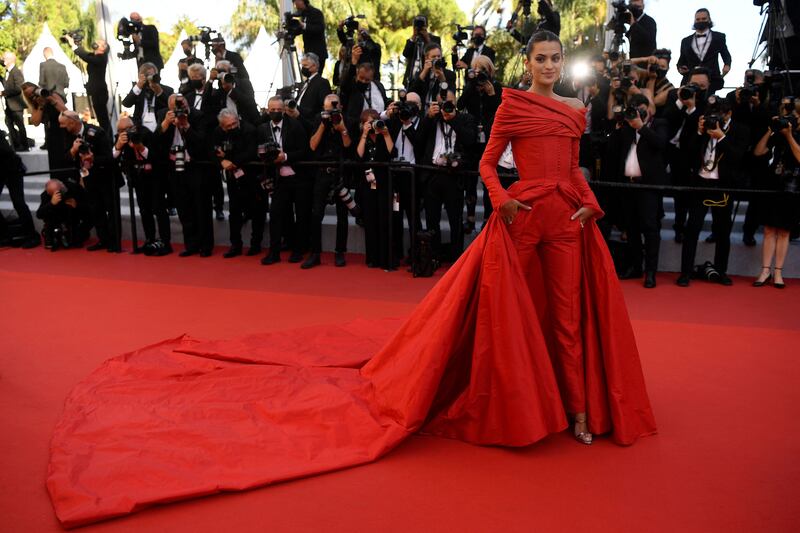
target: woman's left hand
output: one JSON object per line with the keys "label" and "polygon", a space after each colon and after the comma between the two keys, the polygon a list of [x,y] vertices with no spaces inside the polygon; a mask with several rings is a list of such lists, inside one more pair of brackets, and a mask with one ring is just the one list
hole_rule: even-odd
{"label": "woman's left hand", "polygon": [[570,218],[572,220],[578,220],[583,228],[586,222],[592,219],[596,213],[594,209],[584,206],[577,210]]}

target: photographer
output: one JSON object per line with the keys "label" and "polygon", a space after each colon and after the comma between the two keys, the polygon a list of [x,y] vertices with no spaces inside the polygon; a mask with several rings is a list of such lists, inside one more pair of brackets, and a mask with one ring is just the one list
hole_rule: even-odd
{"label": "photographer", "polygon": [[[699,120],[704,111],[708,91],[710,84],[710,77],[707,70],[698,66],[691,75],[688,83],[678,89],[670,91],[663,115],[669,126],[668,136],[670,140],[667,146],[667,158],[671,171],[671,184],[678,186],[687,187],[693,180],[690,162],[694,155],[691,151]],[[690,195],[685,192],[675,192],[674,197],[674,222],[675,242],[682,244],[689,207]]]}
{"label": "photographer", "polygon": [[[618,125],[609,137],[609,153],[615,166],[614,171],[625,178],[625,182],[658,185],[667,185],[665,152],[668,134],[667,122],[663,119],[653,118],[649,111],[649,102],[646,96],[639,94],[630,98],[624,113],[625,124]],[[656,273],[658,269],[662,207],[661,194],[656,191],[634,189],[625,192],[623,205],[628,247],[631,264],[624,273],[620,275],[620,279],[637,279],[642,277],[642,263],[644,259],[645,288],[654,288],[656,284]]]}
{"label": "photographer", "polygon": [[[73,163],[66,160],[64,151],[65,133],[59,124],[59,114],[67,109],[65,102],[58,93],[53,92],[43,96],[47,92],[32,83],[26,82],[23,86],[23,95],[30,111],[30,124],[34,127],[44,123],[45,133],[45,143],[48,154],[48,168],[52,170],[52,177],[63,176],[55,170],[71,167]],[[65,175],[71,175],[71,171]]]}
{"label": "photographer", "polygon": [[107,42],[101,39],[96,40],[92,46],[92,53],[75,43],[73,36],[68,34],[64,36],[74,53],[87,64],[86,70],[88,79],[85,87],[99,125],[109,135],[112,131],[107,107],[109,95],[106,80],[106,74],[109,52],[109,48]]}
{"label": "photographer", "polygon": [[[427,171],[422,175],[425,186],[425,198],[426,230],[435,232],[434,251],[446,260],[456,260],[463,250],[464,241],[463,226],[464,194],[463,176],[452,172],[465,168],[471,168],[469,157],[473,154],[477,137],[477,130],[474,119],[468,113],[459,113],[455,105],[455,94],[448,90],[436,95],[436,101],[431,104],[418,130],[420,150],[424,155],[421,163],[441,167],[441,171]],[[447,213],[451,233],[449,254],[442,249],[440,223],[443,204]]]}
{"label": "photographer", "polygon": [[227,61],[233,68],[229,71],[234,73],[238,79],[249,79],[249,75],[245,67],[244,61],[241,55],[235,52],[226,50],[226,41],[220,37],[210,43],[212,52],[218,65],[220,61]]}
{"label": "photographer", "polygon": [[44,61],[40,63],[38,86],[47,88],[56,93],[66,102],[66,95],[65,91],[69,84],[69,77],[65,65],[57,62],[53,57],[53,49],[46,46],[43,50]]}
{"label": "photographer", "polygon": [[[352,210],[355,217],[359,214],[359,209],[352,200],[345,175],[340,174],[339,163],[345,159],[353,144],[342,113],[339,95],[331,94],[325,97],[317,128],[309,141],[309,147],[317,161],[330,163],[330,165],[318,168],[313,182],[310,225],[310,244],[311,254],[303,264],[303,268],[311,268],[321,263],[320,256],[322,249],[322,224],[326,207],[329,203],[335,203],[337,218],[335,252],[335,265],[340,268],[346,265],[345,255],[348,238],[348,210]],[[301,183],[294,183],[296,192],[292,193],[298,200],[302,200],[307,191],[305,187],[300,188]],[[281,260],[273,246],[271,263]],[[301,237],[297,235],[295,242]]]}
{"label": "photographer", "polygon": [[[780,117],[773,117],[768,130],[759,140],[754,150],[754,155],[767,161],[771,159],[769,170],[764,176],[764,188],[770,188],[783,193],[765,197],[760,211],[761,221],[765,227],[762,254],[762,269],[760,275],[752,284],[757,287],[764,286],[772,277],[775,288],[784,288],[783,269],[788,252],[791,232],[800,224],[800,195],[787,193],[797,191],[800,180],[800,130],[798,118],[800,106],[795,103],[792,111],[785,109]],[[770,272],[774,256],[774,275]]]}
{"label": "photographer", "polygon": [[[677,281],[678,286],[688,287],[693,272],[698,238],[707,212],[711,208],[712,220],[712,232],[716,239],[713,265],[709,265],[716,271],[716,280],[725,286],[733,285],[727,274],[732,224],[733,203],[724,188],[738,185],[742,177],[742,162],[744,153],[748,150],[749,132],[747,126],[733,121],[731,107],[728,102],[713,96],[708,96],[704,115],[699,117],[696,134],[692,140],[690,151],[692,158],[689,163],[694,173],[693,185],[697,186],[719,188],[719,193],[694,192],[690,195],[688,219],[682,249],[681,274]],[[710,270],[706,268],[706,278],[711,279]]]}
{"label": "photographer", "polygon": [[319,59],[319,72],[324,71],[325,62],[328,56],[325,35],[325,20],[322,11],[310,5],[310,0],[293,0],[294,7],[300,15],[303,40],[303,53],[315,53]]}
{"label": "photographer", "polygon": [[2,81],[2,87],[0,91],[0,96],[5,97],[5,123],[8,128],[11,144],[15,151],[29,151],[29,143],[26,132],[24,120],[25,101],[22,95],[22,86],[25,81],[21,69],[16,66],[16,54],[6,51],[3,55],[3,62],[6,72],[6,77]]}
{"label": "photographer", "polygon": [[474,59],[478,57],[483,56],[494,62],[495,60],[495,50],[485,44],[486,38],[486,30],[484,26],[479,25],[474,27],[469,43],[469,46],[460,60],[456,63],[456,68],[461,69],[470,69]]}
{"label": "photographer", "polygon": [[[477,142],[474,160],[479,161],[482,156],[490,134],[496,111],[500,104],[502,96],[502,86],[494,79],[495,71],[494,65],[488,56],[479,55],[473,59],[470,69],[467,74],[464,89],[457,102],[458,110],[467,112],[472,116],[477,127]],[[475,216],[477,200],[477,188],[478,176],[465,176],[465,186],[467,213],[467,221],[464,229],[466,234],[471,234],[475,228]]]}
{"label": "photographer", "polygon": [[[310,151],[308,133],[300,121],[285,114],[285,105],[281,96],[272,96],[268,102],[269,122],[260,125],[258,129],[258,144],[264,147],[264,162],[267,167],[267,179],[272,179],[274,187],[270,209],[270,251],[261,261],[264,266],[280,262],[281,243],[291,229],[285,224],[290,218],[293,210],[296,215],[296,222],[293,227],[295,233],[294,238],[290,239],[295,247],[288,262],[297,263],[303,261],[303,255],[307,248],[312,209],[313,169],[292,166],[293,163],[307,161]],[[319,250],[312,249],[312,255],[303,267],[316,255],[316,264],[319,264]]]}
{"label": "photographer", "polygon": [[[546,30],[560,36],[561,23],[560,14],[554,9],[552,0],[538,0],[537,7],[537,12],[540,18],[537,22],[529,17],[532,2],[529,0],[521,0],[518,5],[519,6],[506,25],[506,29],[511,35],[515,39],[524,46],[528,41],[535,31]],[[523,23],[519,30],[514,27],[519,17],[519,9],[522,9],[523,15]]]}
{"label": "photographer", "polygon": [[422,71],[426,57],[425,48],[432,43],[437,43],[441,48],[441,38],[428,32],[428,19],[423,15],[417,15],[413,21],[413,34],[411,38],[407,40],[402,54],[406,61],[405,72],[403,78],[403,85],[410,88],[411,82]]}
{"label": "photographer", "polygon": [[649,56],[653,54],[657,47],[657,25],[655,20],[644,12],[645,3],[644,0],[630,0],[628,4],[628,15],[627,22],[630,28],[626,34],[629,40],[629,56],[631,59]]}
{"label": "photographer", "polygon": [[[337,37],[345,49],[346,60],[343,65],[348,66],[350,63],[350,53],[355,46],[359,46],[362,50],[361,61],[371,63],[378,69],[381,64],[382,50],[379,44],[374,41],[366,28],[360,27],[355,17],[351,16],[339,23],[337,30]],[[335,71],[334,78],[341,78],[343,73],[337,68]],[[341,61],[337,61],[337,66],[340,62]],[[335,84],[338,80],[334,79]]]}
{"label": "photographer", "polygon": [[88,247],[87,251],[95,251],[105,249],[109,252],[116,253],[121,252],[120,233],[119,188],[121,184],[115,178],[111,167],[112,151],[108,135],[98,127],[82,122],[78,114],[72,111],[62,111],[59,118],[60,127],[66,131],[65,145],[69,159],[73,160],[78,169],[78,181],[85,191],[88,205],[98,239],[97,243]]}
{"label": "photographer", "polygon": [[161,84],[161,80],[157,66],[151,63],[143,63],[138,70],[138,80],[126,97],[122,101],[122,105],[129,108],[134,107],[133,119],[135,123],[141,125],[154,133],[158,126],[157,115],[168,107],[168,101],[173,92],[172,88]]}
{"label": "photographer", "polygon": [[189,69],[192,65],[197,64],[204,66],[203,60],[195,56],[195,52],[193,42],[191,39],[184,39],[181,43],[182,49],[186,57],[179,59],[178,64],[178,77],[180,84],[177,92],[185,93],[191,90],[190,84]]}
{"label": "photographer", "polygon": [[243,246],[241,232],[245,214],[252,221],[250,247],[246,255],[253,256],[261,253],[268,199],[266,191],[261,186],[256,173],[246,165],[256,159],[257,154],[256,129],[246,122],[240,121],[238,115],[230,109],[222,109],[218,116],[219,125],[215,130],[213,136],[214,151],[224,180],[227,184],[230,216],[229,221],[231,248],[223,254],[223,258],[231,258],[241,255]]}
{"label": "photographer", "polygon": [[255,127],[260,121],[260,115],[255,102],[253,87],[248,78],[240,78],[236,69],[226,60],[221,60],[216,63],[215,68],[211,70],[210,77],[211,81],[217,80],[218,86],[216,93],[217,105],[219,109],[227,109],[233,111],[240,119]]}
{"label": "photographer", "polygon": [[435,42],[425,46],[424,55],[424,62],[422,68],[417,75],[414,76],[411,82],[408,86],[409,91],[419,94],[425,106],[425,111],[432,102],[437,102],[441,89],[442,84],[445,84],[449,91],[455,91],[456,83],[456,76],[454,72],[446,68],[446,60],[443,58],[441,46]]}
{"label": "photographer", "polygon": [[645,79],[647,75],[647,71],[637,67],[629,61],[623,61],[617,69],[612,70],[611,75],[610,89],[608,95],[607,110],[607,119],[612,122],[623,123],[622,113],[629,99],[638,93],[646,96],[649,102],[649,114],[654,115],[656,110],[651,90],[647,88]]}
{"label": "photographer", "polygon": [[[117,124],[117,134],[112,153],[114,159],[118,161],[120,170],[127,178],[135,192],[145,236],[145,242],[143,249],[145,255],[163,256],[172,253],[170,222],[166,203],[167,181],[164,169],[155,168],[158,164],[155,160],[156,151],[151,151],[154,134],[145,128],[137,128],[129,117],[121,117]],[[156,240],[156,222],[158,226],[158,233],[160,238]]]}
{"label": "photographer", "polygon": [[186,101],[179,95],[171,95],[168,100],[168,108],[163,111],[155,137],[155,148],[158,152],[154,159],[158,162],[166,162],[166,170],[171,187],[175,192],[179,219],[182,226],[185,248],[178,256],[187,257],[199,253],[202,258],[212,255],[214,240],[211,193],[207,167],[202,165],[208,161],[208,150],[203,130],[199,126],[197,116],[188,112]]}
{"label": "photographer", "polygon": [[[386,120],[395,147],[396,161],[401,161],[411,165],[415,165],[418,159],[422,161],[423,154],[420,153],[420,144],[417,132],[421,119],[420,115],[422,106],[420,96],[415,93],[402,90],[398,92],[401,100],[391,103],[381,118]],[[419,176],[415,173],[404,174],[395,172],[395,187],[399,195],[401,213],[405,214],[408,221],[410,242],[414,240],[413,229],[421,230],[420,208],[424,192]],[[414,191],[414,197],[412,197],[412,179],[416,180]]]}
{"label": "photographer", "polygon": [[132,12],[129,17],[132,29],[131,37],[136,46],[137,52],[137,66],[141,67],[143,65],[149,63],[154,65],[158,72],[164,67],[160,52],[159,34],[155,25],[145,25],[140,14],[136,12]]}
{"label": "photographer", "polygon": [[[394,183],[390,188],[387,167],[373,166],[363,170],[364,179],[359,180],[360,196],[363,200],[366,255],[366,263],[369,268],[382,268],[386,270],[396,270],[402,255],[402,230],[400,223],[399,205],[396,213],[393,207],[397,195]],[[389,129],[376,111],[368,108],[361,113],[360,122],[360,137],[356,150],[359,160],[366,163],[385,163],[391,160],[394,146]],[[390,252],[394,257],[390,263]]]}
{"label": "photographer", "polygon": [[[706,68],[709,72],[711,80],[710,90],[712,94],[724,86],[723,77],[730,71],[732,59],[727,47],[725,34],[712,31],[713,25],[709,11],[703,8],[696,11],[694,25],[695,33],[683,39],[681,43],[680,54],[677,64],[678,70],[684,77],[682,84],[686,83],[693,69],[699,66]],[[719,56],[723,61],[723,67],[721,73],[719,67]]]}
{"label": "photographer", "polygon": [[349,124],[357,124],[363,111],[369,109],[373,109],[380,113],[384,111],[389,103],[384,86],[378,81],[374,81],[375,75],[375,67],[368,63],[357,63],[360,57],[360,47],[353,48],[352,61],[355,68],[350,70],[342,84],[341,95],[345,102],[345,117]]}
{"label": "photographer", "polygon": [[55,252],[60,248],[81,248],[88,235],[90,215],[85,204],[85,194],[82,188],[72,180],[49,179],[46,184],[45,189],[40,196],[40,204],[36,212],[36,217],[44,222],[43,232],[45,247]]}
{"label": "photographer", "polygon": [[323,78],[319,72],[319,58],[314,53],[305,53],[301,61],[301,72],[305,80],[299,91],[296,103],[296,110],[287,110],[287,114],[293,118],[300,118],[307,130],[311,130],[324,106],[325,99],[331,92],[330,84],[327,79]]}
{"label": "photographer", "polygon": [[[25,237],[22,243],[22,248],[33,248],[39,245],[41,240],[35,229],[30,211],[25,201],[25,197],[23,178],[26,169],[21,159],[15,152],[7,140],[5,132],[0,129],[0,166],[3,170],[0,174],[0,196],[6,187],[8,186],[9,196]],[[0,246],[6,246],[11,245],[12,239],[6,219],[0,211]]]}
{"label": "photographer", "polygon": [[656,107],[656,114],[659,118],[663,115],[670,92],[675,88],[667,78],[671,57],[671,51],[666,49],[658,49],[650,56],[632,59],[632,63],[642,67],[646,70],[645,82],[647,88],[653,96],[654,103]]}

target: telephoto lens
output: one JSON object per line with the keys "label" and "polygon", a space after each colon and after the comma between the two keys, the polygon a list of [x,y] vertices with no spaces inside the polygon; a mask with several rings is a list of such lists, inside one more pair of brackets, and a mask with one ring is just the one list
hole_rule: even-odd
{"label": "telephoto lens", "polygon": [[456,108],[454,103],[450,101],[447,101],[442,104],[441,109],[442,112],[450,114],[455,112]]}
{"label": "telephoto lens", "polygon": [[374,122],[374,128],[376,132],[381,132],[385,130],[386,128],[386,122],[380,119]]}

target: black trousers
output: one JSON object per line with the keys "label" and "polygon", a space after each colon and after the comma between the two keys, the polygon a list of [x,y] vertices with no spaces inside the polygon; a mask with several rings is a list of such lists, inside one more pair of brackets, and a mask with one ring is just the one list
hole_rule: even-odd
{"label": "black trousers", "polygon": [[625,222],[627,230],[629,255],[632,266],[637,270],[641,269],[644,259],[644,271],[649,272],[657,272],[659,255],[660,241],[662,197],[656,191],[630,190],[625,192]]}
{"label": "black trousers", "polygon": [[68,233],[70,246],[81,246],[87,237],[90,226],[89,219],[90,215],[85,208],[79,204],[74,208],[62,203],[54,209],[50,209],[42,219],[44,226],[43,230],[47,238],[52,238],[54,229],[60,227],[65,227]]}
{"label": "black trousers", "polygon": [[14,111],[6,108],[5,113],[5,121],[8,128],[11,143],[14,149],[29,149],[28,140],[25,128],[23,111]]}
{"label": "black trousers", "polygon": [[276,177],[270,210],[270,245],[271,253],[279,253],[282,239],[288,231],[285,223],[287,215],[294,208],[296,219],[292,241],[293,252],[300,254],[308,250],[309,246],[309,237],[311,224],[312,202],[314,186],[314,177],[299,173],[292,176],[280,176]]}
{"label": "black trousers", "polygon": [[[375,172],[376,180],[376,189],[372,189],[366,181],[359,185],[362,189],[361,199],[363,197],[366,263],[386,269],[396,268],[402,255],[402,240],[401,213],[393,210],[394,187],[389,187],[387,173],[381,169]],[[392,257],[390,262],[390,252]]]}
{"label": "black trousers", "polygon": [[156,223],[159,237],[165,243],[171,243],[171,230],[169,216],[167,210],[166,192],[168,188],[168,184],[166,176],[155,171],[153,172],[140,174],[134,177],[134,188],[146,241],[156,241]]}
{"label": "black trousers", "polygon": [[213,200],[213,207],[215,211],[223,211],[225,192],[223,186],[223,181],[219,172],[214,172],[213,175],[209,174],[211,188],[211,192]]}
{"label": "black trousers", "polygon": [[705,200],[720,201],[724,193],[691,193],[689,211],[682,249],[681,268],[682,273],[689,275],[694,270],[697,245],[700,232],[703,226],[706,214],[710,208],[712,217],[712,231],[716,239],[715,245],[714,264],[717,270],[722,273],[727,272],[730,249],[730,235],[733,224],[732,220],[733,204],[729,199],[727,205],[719,207],[709,207],[704,204]]}
{"label": "black trousers", "polygon": [[[484,211],[483,224],[485,224],[489,219],[493,212],[493,207],[489,195],[488,190],[484,184],[482,184],[483,190],[483,199]],[[501,185],[504,189],[508,189],[512,184],[519,180],[519,176],[507,176],[499,175],[499,178]],[[498,173],[508,173],[512,170],[498,166],[497,169]]]}
{"label": "black trousers", "polygon": [[432,172],[428,174],[425,197],[426,230],[435,232],[433,247],[439,255],[443,254],[440,225],[441,221],[442,205],[447,213],[450,229],[450,253],[445,255],[452,259],[459,257],[463,250],[464,244],[463,221],[464,199],[464,190],[460,176],[445,172]]}
{"label": "black trousers", "polygon": [[[420,213],[424,194],[424,187],[422,186],[419,174],[412,172],[395,171],[393,174],[394,184],[395,188],[399,195],[401,213],[405,215],[407,221],[409,226],[409,242],[413,244],[415,237],[415,233],[422,229],[421,217]],[[400,230],[404,229],[401,215],[400,226]],[[416,180],[413,188],[414,190],[412,195],[412,180]]]}
{"label": "black trousers", "polygon": [[115,179],[109,174],[91,174],[84,179],[86,195],[93,224],[99,241],[108,246],[120,247],[121,241],[121,228],[120,195]]}
{"label": "black trousers", "polygon": [[[671,171],[672,185],[679,186],[687,186],[691,182],[688,168],[686,162],[688,155],[683,152],[673,144],[669,143],[667,149],[667,155]],[[673,227],[676,234],[680,234],[684,232],[686,226],[691,196],[689,192],[675,192],[673,197],[674,199],[674,213],[675,217]]]}
{"label": "black trousers", "polygon": [[[322,253],[322,224],[331,191],[334,185],[342,183],[333,167],[320,168],[314,180],[312,198],[312,207],[310,225],[310,245],[312,253]],[[335,251],[341,253],[346,252],[347,248],[349,224],[347,208],[338,195],[338,191],[334,191],[333,195],[337,218]]]}
{"label": "black trousers", "polygon": [[109,95],[107,90],[95,90],[89,91],[87,89],[87,93],[90,98],[93,109],[99,125],[109,137],[113,136],[113,133],[107,108]]}
{"label": "black trousers", "polygon": [[467,215],[468,219],[470,216],[474,220],[477,202],[477,188],[479,177],[480,176],[474,175],[463,176],[465,187],[465,200]]}
{"label": "black trousers", "polygon": [[173,186],[179,217],[181,223],[186,249],[193,252],[204,251],[210,252],[214,245],[213,216],[210,187],[208,170],[190,166],[183,172],[170,172],[169,179]]}
{"label": "black trousers", "polygon": [[261,247],[264,235],[268,201],[268,194],[261,186],[259,180],[250,174],[246,174],[240,178],[228,177],[227,186],[230,212],[229,219],[230,241],[232,246],[241,247],[243,243],[241,233],[245,215],[251,219],[251,230],[250,247]]}
{"label": "black trousers", "polygon": [[[34,236],[36,233],[31,213],[24,199],[24,189],[23,176],[20,170],[3,169],[0,173],[0,196],[7,186],[12,204],[25,233]],[[8,230],[7,223],[1,212],[0,214],[0,237],[5,236]]]}

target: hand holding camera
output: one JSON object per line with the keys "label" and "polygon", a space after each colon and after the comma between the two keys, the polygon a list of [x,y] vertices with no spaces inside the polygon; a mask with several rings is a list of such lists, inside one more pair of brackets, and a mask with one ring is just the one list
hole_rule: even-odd
{"label": "hand holding camera", "polygon": [[430,106],[429,107],[427,115],[430,118],[434,118],[439,115],[441,110],[438,102],[432,102]]}
{"label": "hand holding camera", "polygon": [[358,65],[363,52],[363,51],[361,47],[362,46],[356,45],[352,48],[351,53],[351,61],[352,65]]}
{"label": "hand holding camera", "polygon": [[53,206],[55,206],[59,204],[62,200],[62,195],[61,190],[57,191],[51,196],[51,200],[50,201]]}
{"label": "hand holding camera", "polygon": [[120,151],[129,143],[128,135],[127,131],[121,131],[118,136],[116,144],[115,145],[115,150]]}

